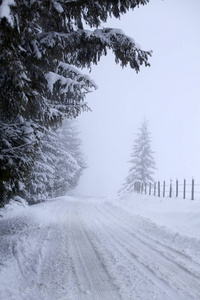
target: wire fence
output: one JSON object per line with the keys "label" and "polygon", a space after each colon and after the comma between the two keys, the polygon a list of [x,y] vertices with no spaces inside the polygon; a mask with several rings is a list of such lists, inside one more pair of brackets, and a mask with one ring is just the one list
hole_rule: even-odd
{"label": "wire fence", "polygon": [[171,180],[170,179],[169,183],[165,181],[159,181],[152,183],[146,183],[138,182],[140,181],[134,183],[134,191],[135,191],[142,194],[152,195],[160,197],[167,197],[171,198],[173,197],[187,199],[196,200],[200,200],[200,183],[196,182],[193,178],[190,182],[187,182],[185,178],[181,183],[177,178],[175,181]]}

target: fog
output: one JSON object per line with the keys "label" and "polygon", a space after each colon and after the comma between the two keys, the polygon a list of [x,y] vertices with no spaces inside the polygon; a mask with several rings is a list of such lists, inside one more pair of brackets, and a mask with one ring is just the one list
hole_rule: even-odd
{"label": "fog", "polygon": [[128,174],[130,166],[129,161],[131,150],[138,129],[145,116],[149,121],[149,128],[152,140],[151,146],[155,153],[154,157],[158,168],[154,176],[155,180],[166,180],[179,178],[181,181],[184,177],[189,180],[193,177],[200,182],[200,0],[169,0],[165,1],[157,0],[151,0],[147,6],[141,6],[125,15],[120,20],[112,19],[103,26],[108,27],[120,28],[140,45],[143,50],[153,50],[153,55],[150,61],[151,67],[142,67],[138,75],[129,67],[123,69],[115,63],[115,57],[110,51],[106,57],[102,57],[100,63],[92,68],[90,75],[98,86],[98,90],[88,95],[87,100],[92,111],[81,115],[78,119],[83,145],[83,151],[87,158],[88,167],[84,172],[77,189],[78,193],[86,195],[108,196],[118,191]]}

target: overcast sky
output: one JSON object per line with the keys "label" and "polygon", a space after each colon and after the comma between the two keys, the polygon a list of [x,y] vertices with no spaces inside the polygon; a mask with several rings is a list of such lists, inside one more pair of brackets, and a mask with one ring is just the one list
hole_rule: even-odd
{"label": "overcast sky", "polygon": [[189,181],[193,176],[200,184],[200,0],[151,0],[148,5],[139,7],[125,15],[120,20],[112,19],[103,26],[107,27],[120,28],[140,45],[143,50],[153,50],[153,56],[150,60],[151,68],[142,67],[138,74],[128,67],[124,69],[114,63],[114,55],[110,53],[101,59],[100,63],[92,68],[90,75],[95,81],[98,86],[98,90],[88,95],[87,100],[93,111],[81,115],[78,120],[83,142],[83,150],[87,158],[88,169],[86,169],[80,181],[77,192],[84,195],[108,196],[118,191],[128,173],[130,166],[129,161],[131,150],[138,129],[145,116],[149,121],[149,131],[151,132],[152,144],[158,169],[155,174],[155,180],[166,180],[179,178],[181,181],[185,176]]}

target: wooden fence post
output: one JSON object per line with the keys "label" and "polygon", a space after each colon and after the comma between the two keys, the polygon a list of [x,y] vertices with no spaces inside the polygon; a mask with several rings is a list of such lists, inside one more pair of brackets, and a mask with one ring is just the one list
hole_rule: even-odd
{"label": "wooden fence post", "polygon": [[[139,182],[135,182],[134,187],[134,189],[138,191],[138,193],[143,193],[147,194],[147,187],[148,189],[147,183]],[[194,179],[192,179],[191,196],[191,200],[194,200],[194,185],[195,187]],[[183,186],[183,199],[187,198],[186,197],[186,179],[184,179]],[[176,180],[176,197],[178,197],[179,191],[179,183],[177,178]],[[169,198],[173,197],[172,196],[172,180],[170,180],[169,193]],[[166,191],[166,183],[167,182],[163,181],[163,197],[165,197]],[[158,196],[159,198],[161,194],[161,190],[160,181],[158,181]],[[150,181],[149,183],[149,195],[151,195],[152,187],[152,185]],[[156,196],[156,182],[154,182],[154,196]]]}
{"label": "wooden fence post", "polygon": [[176,178],[176,197],[178,197],[178,180]]}
{"label": "wooden fence post", "polygon": [[151,195],[151,181],[149,184],[149,195]]}
{"label": "wooden fence post", "polygon": [[184,182],[183,193],[183,199],[187,198],[186,197],[186,180],[184,178]]}
{"label": "wooden fence post", "polygon": [[191,200],[194,200],[194,179],[192,179],[192,185],[191,196]]}
{"label": "wooden fence post", "polygon": [[141,193],[141,184],[142,183],[138,182],[138,193]]}
{"label": "wooden fence post", "polygon": [[163,183],[163,197],[165,197],[165,180]]}
{"label": "wooden fence post", "polygon": [[160,181],[158,181],[158,197],[160,197]]}
{"label": "wooden fence post", "polygon": [[172,180],[170,180],[170,183],[169,194],[170,199],[172,196]]}

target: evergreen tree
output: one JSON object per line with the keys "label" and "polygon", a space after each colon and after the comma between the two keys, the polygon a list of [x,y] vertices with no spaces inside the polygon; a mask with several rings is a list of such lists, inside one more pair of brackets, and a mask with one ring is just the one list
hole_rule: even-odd
{"label": "evergreen tree", "polygon": [[131,155],[131,161],[130,159],[131,167],[128,176],[126,177],[126,181],[122,190],[130,192],[134,190],[134,186],[135,182],[139,182],[145,185],[146,184],[151,182],[151,183],[155,182],[152,176],[154,173],[155,168],[156,170],[156,165],[155,161],[153,157],[154,152],[151,149],[151,141],[150,134],[148,130],[148,122],[145,118],[142,123],[140,128],[138,129],[137,138],[135,139]]}
{"label": "evergreen tree", "polygon": [[[88,109],[85,99],[86,94],[96,88],[94,82],[87,76],[81,73],[78,68],[91,68],[91,64],[97,64],[101,56],[106,55],[108,48],[114,52],[116,63],[120,63],[122,67],[129,65],[138,72],[142,64],[149,66],[148,58],[151,54],[140,49],[135,42],[120,30],[108,28],[97,28],[111,16],[118,18],[129,10],[141,5],[147,4],[150,0],[129,0],[111,1],[99,0],[95,1],[89,0],[70,1],[66,0],[39,0],[35,1],[19,0],[0,0],[0,7],[0,137],[0,202],[6,202],[13,195],[20,191],[22,179],[30,176],[30,171],[35,162],[40,138],[48,128],[56,129],[61,125],[64,117],[76,117],[83,111]],[[93,30],[84,30],[84,24],[89,25]]]}
{"label": "evergreen tree", "polygon": [[24,180],[23,189],[21,192],[21,196],[25,196],[27,201],[30,203],[39,202],[43,201],[50,197],[54,197],[64,195],[68,191],[76,186],[83,171],[86,167],[83,155],[80,148],[81,146],[81,141],[78,135],[79,133],[75,125],[73,120],[65,120],[62,127],[58,131],[54,131],[51,129],[44,134],[40,141],[39,148],[37,152],[37,158],[35,163],[31,170],[31,176],[27,179]]}

